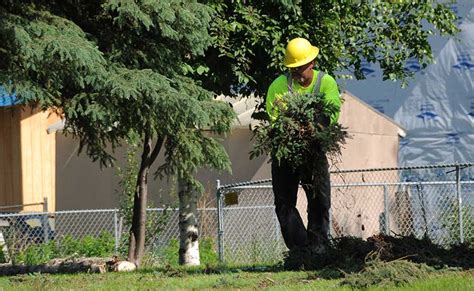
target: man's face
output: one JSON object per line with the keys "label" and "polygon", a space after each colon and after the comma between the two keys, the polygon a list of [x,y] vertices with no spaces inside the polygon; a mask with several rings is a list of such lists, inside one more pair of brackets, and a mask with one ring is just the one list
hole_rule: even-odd
{"label": "man's face", "polygon": [[291,75],[293,79],[301,84],[304,84],[308,82],[308,80],[312,80],[313,74],[312,76],[312,71],[314,66],[314,62],[313,61],[309,63],[301,66],[300,67],[290,68]]}

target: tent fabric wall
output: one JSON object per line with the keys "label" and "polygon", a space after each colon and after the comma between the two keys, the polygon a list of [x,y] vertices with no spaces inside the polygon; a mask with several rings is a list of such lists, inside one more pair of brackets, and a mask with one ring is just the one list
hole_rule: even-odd
{"label": "tent fabric wall", "polygon": [[452,38],[434,37],[430,39],[435,59],[435,63],[422,70],[416,60],[409,60],[404,68],[415,73],[415,78],[411,80],[407,88],[401,88],[401,82],[382,81],[380,69],[372,64],[364,63],[364,70],[367,80],[360,80],[340,81],[339,83],[381,112],[387,115],[407,129],[407,136],[400,140],[399,163],[403,166],[474,161],[474,147],[470,146],[474,141],[474,33],[474,1],[468,0],[462,0],[455,4],[450,4],[451,9],[458,15],[458,24],[461,31],[457,36]]}

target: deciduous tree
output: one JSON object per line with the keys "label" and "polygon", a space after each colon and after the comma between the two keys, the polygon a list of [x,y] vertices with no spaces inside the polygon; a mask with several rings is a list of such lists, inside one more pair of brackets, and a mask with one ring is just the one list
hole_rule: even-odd
{"label": "deciduous tree", "polygon": [[[330,74],[342,77],[353,76],[358,79],[364,79],[363,62],[378,64],[382,70],[384,79],[407,81],[413,73],[405,69],[406,61],[410,59],[417,60],[422,68],[434,60],[428,38],[433,34],[452,35],[459,31],[456,27],[456,16],[449,6],[455,1],[408,1],[403,0],[383,1],[303,0],[273,0],[265,1],[243,0],[208,0],[204,2],[212,6],[218,12],[212,23],[213,46],[206,51],[205,60],[193,67],[198,68],[203,81],[208,88],[226,93],[238,92],[245,93],[254,92],[260,96],[264,96],[271,81],[284,70],[282,63],[286,42],[295,37],[304,37],[320,48],[320,55],[316,60],[318,68]],[[208,69],[203,68],[204,63]]]}

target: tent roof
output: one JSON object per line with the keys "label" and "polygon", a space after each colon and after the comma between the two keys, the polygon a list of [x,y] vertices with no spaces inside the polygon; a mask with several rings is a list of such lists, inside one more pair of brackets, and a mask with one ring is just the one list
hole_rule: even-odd
{"label": "tent roof", "polygon": [[[258,97],[252,95],[248,97],[232,97],[220,95],[215,99],[229,103],[233,108],[237,116],[237,120],[233,123],[233,128],[253,128],[261,122],[256,120],[251,117],[257,106],[263,101]],[[385,120],[399,128],[398,134],[403,137],[406,135],[406,130],[399,124],[389,117],[378,111],[371,106],[347,91],[342,92],[342,97],[349,97],[355,100],[360,103],[365,107],[377,114],[381,118]],[[60,120],[53,124],[48,127],[48,133],[64,129],[65,120]]]}
{"label": "tent roof", "polygon": [[238,118],[233,127],[236,128],[252,128],[259,123],[259,121],[251,118],[252,113],[254,112],[256,108],[263,100],[259,98],[252,95],[248,97],[241,96],[237,97],[232,97],[220,95],[215,99],[222,101],[227,102],[231,104]]}
{"label": "tent roof", "polygon": [[[231,104],[239,119],[234,123],[234,128],[252,128],[260,123],[259,121],[251,118],[251,116],[255,109],[263,100],[260,98],[252,95],[248,97],[232,97],[221,95],[216,98],[216,100],[220,100]],[[378,111],[371,106],[347,91],[342,91],[341,97],[349,97],[354,99],[359,102],[365,107],[376,113],[380,117],[394,125],[400,129],[398,134],[403,137],[406,135],[406,130],[399,124],[389,117],[382,113]]]}

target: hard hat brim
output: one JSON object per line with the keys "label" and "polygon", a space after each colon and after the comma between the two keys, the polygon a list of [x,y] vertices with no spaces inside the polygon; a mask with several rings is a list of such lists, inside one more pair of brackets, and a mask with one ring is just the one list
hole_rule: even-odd
{"label": "hard hat brim", "polygon": [[312,45],[311,50],[307,57],[303,59],[296,62],[293,62],[285,57],[284,62],[284,66],[291,68],[298,67],[306,64],[310,62],[316,58],[319,53],[319,49],[317,47],[313,46]]}

